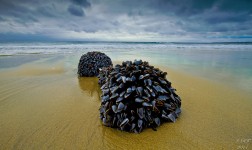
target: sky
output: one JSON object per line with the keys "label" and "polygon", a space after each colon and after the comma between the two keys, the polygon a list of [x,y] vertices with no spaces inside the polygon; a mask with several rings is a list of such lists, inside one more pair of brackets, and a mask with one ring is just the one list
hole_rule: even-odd
{"label": "sky", "polygon": [[252,0],[0,0],[0,40],[61,40],[96,41],[135,41],[158,42],[232,42],[247,41],[252,42]]}

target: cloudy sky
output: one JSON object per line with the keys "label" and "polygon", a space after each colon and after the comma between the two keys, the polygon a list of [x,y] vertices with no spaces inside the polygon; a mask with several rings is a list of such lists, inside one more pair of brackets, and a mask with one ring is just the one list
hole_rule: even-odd
{"label": "cloudy sky", "polygon": [[79,40],[123,41],[140,41],[185,42],[192,41],[196,42],[227,41],[252,41],[252,0],[0,0],[0,40],[31,39]]}

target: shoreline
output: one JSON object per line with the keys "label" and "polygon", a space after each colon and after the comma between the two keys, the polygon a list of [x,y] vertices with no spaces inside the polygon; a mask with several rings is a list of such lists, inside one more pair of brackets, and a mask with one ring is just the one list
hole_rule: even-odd
{"label": "shoreline", "polygon": [[[169,69],[171,69],[174,71],[179,72],[183,74],[186,74],[207,80],[211,82],[219,83],[225,85],[231,86],[242,91],[244,91],[248,94],[250,94],[252,89],[252,85],[249,83],[252,83],[252,78],[246,75],[244,76],[230,73],[229,71],[225,72],[225,69],[218,68],[208,68],[203,71],[204,72],[200,72],[194,67],[191,71],[188,67],[184,67],[180,65],[177,65],[169,64],[173,66],[168,66]],[[48,59],[54,63],[54,61],[58,59],[63,59],[60,57],[64,57],[66,58],[68,57],[75,60],[73,63],[76,65],[79,58],[78,55],[82,56],[80,55],[82,54],[72,54],[68,55],[62,54],[57,55],[51,54],[40,54],[36,55],[16,55],[0,58],[0,71],[8,70],[9,68],[12,69],[13,67],[18,68],[21,66],[28,64],[40,62],[40,61],[44,62],[49,61],[46,59]],[[167,67],[163,63],[159,64],[156,60],[153,60],[147,57],[142,57],[137,54],[138,55],[134,57],[130,57],[129,60],[133,61],[135,57],[141,58],[142,60],[150,62],[150,64],[156,66],[156,67],[165,68]],[[121,57],[117,60],[115,57],[114,65],[118,63],[121,63],[122,58]],[[113,56],[114,55],[108,52],[109,54]],[[3,63],[1,65],[1,62],[5,62]],[[77,66],[73,66],[71,67],[75,67]],[[24,60],[21,59],[23,58]],[[62,64],[64,63],[63,61]]]}
{"label": "shoreline", "polygon": [[[141,134],[135,134],[123,132],[102,125],[99,118],[99,113],[100,99],[99,101],[100,90],[96,78],[78,78],[74,69],[61,64],[66,60],[61,58],[53,63],[47,61],[43,61],[39,63],[30,63],[14,68],[10,68],[5,71],[0,71],[0,89],[1,93],[0,100],[0,118],[1,122],[0,135],[0,148],[5,149],[15,148],[18,149],[59,149],[66,148],[71,149],[75,148],[102,149],[114,149],[121,148],[130,149],[133,147],[137,149],[148,148],[155,148],[164,149],[168,147],[171,149],[191,148],[204,149],[210,148],[215,149],[235,149],[242,143],[237,143],[236,140],[250,138],[252,130],[252,122],[250,119],[252,102],[250,101],[252,96],[236,89],[220,83],[215,83],[193,75],[161,66],[155,66],[168,73],[167,78],[177,90],[178,95],[182,98],[182,114],[175,123],[165,123],[158,127],[156,132],[146,128]],[[51,70],[51,67],[60,68],[58,71]],[[40,68],[39,71],[30,71],[35,68]],[[120,61],[114,61],[115,64]]]}

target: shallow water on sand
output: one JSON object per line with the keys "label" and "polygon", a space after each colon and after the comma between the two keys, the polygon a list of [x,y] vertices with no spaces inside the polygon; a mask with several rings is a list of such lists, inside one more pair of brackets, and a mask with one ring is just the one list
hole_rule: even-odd
{"label": "shallow water on sand", "polygon": [[173,69],[179,69],[194,75],[203,77],[207,79],[216,80],[230,86],[241,88],[248,92],[252,91],[252,42],[240,43],[176,43],[136,42],[92,42],[71,41],[67,42],[10,42],[0,43],[0,69],[4,67],[14,67],[21,63],[26,63],[30,61],[38,59],[42,56],[48,57],[47,55],[59,56],[52,59],[60,59],[61,56],[72,56],[76,58],[72,60],[78,60],[81,55],[89,51],[101,51],[110,56],[113,61],[119,61],[141,59],[148,61],[152,64],[156,64],[166,66]]}
{"label": "shallow water on sand", "polygon": [[61,59],[52,59],[55,57],[51,57],[46,59],[43,58],[31,63],[25,64],[15,68],[10,68],[0,71],[0,149],[237,149],[241,146],[252,148],[251,142],[245,143],[240,141],[243,139],[252,139],[252,119],[251,121],[252,108],[251,95],[240,90],[195,76],[163,67],[160,68],[168,72],[168,78],[173,84],[182,99],[182,114],[175,123],[168,123],[162,124],[155,132],[151,129],[146,129],[140,134],[135,134],[123,132],[103,126],[100,121],[99,116],[100,96],[101,92],[97,83],[97,78],[77,78],[75,66],[78,61],[77,57],[61,57]]}

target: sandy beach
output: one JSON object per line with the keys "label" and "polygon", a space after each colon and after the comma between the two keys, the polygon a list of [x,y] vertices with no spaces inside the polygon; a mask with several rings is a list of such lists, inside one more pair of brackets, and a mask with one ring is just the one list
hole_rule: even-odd
{"label": "sandy beach", "polygon": [[106,127],[101,124],[99,117],[100,96],[101,92],[99,87],[97,78],[78,78],[76,73],[77,69],[68,66],[63,62],[70,61],[64,58],[51,61],[47,60],[41,61],[29,62],[19,66],[0,70],[0,149],[146,149],[237,149],[242,146],[252,148],[251,142],[244,143],[240,140],[252,138],[252,122],[251,118],[252,110],[252,95],[245,91],[212,80],[208,80],[191,74],[165,67],[158,66],[163,70],[168,72],[168,80],[172,81],[172,86],[177,89],[177,93],[182,97],[182,111],[181,115],[175,123],[166,123],[157,128],[157,132],[150,129],[146,129],[140,134],[133,134]]}
{"label": "sandy beach", "polygon": [[[201,150],[252,150],[252,4],[252,0],[149,0],[4,0],[0,0],[0,150],[56,150],[60,149],[73,150],[85,149],[90,150]],[[97,77],[78,77],[82,76],[97,76],[101,68],[110,66],[112,62],[114,67],[107,77],[106,69],[100,72],[100,83]]]}

